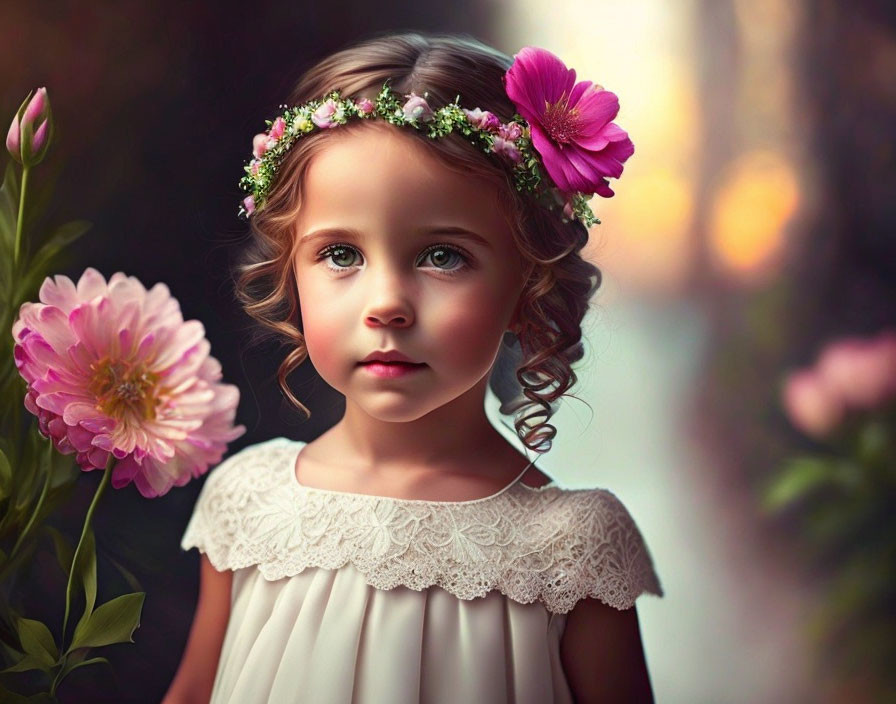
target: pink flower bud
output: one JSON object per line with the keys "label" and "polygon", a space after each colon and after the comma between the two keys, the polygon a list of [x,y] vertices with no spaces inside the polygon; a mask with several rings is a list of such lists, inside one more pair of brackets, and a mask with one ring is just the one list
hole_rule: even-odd
{"label": "pink flower bud", "polygon": [[496,131],[500,127],[501,123],[498,117],[489,111],[484,111],[477,107],[472,110],[468,110],[464,109],[464,112],[467,117],[468,121],[480,130]]}
{"label": "pink flower bud", "polygon": [[356,101],[356,105],[362,114],[369,114],[373,112],[375,107],[373,102],[369,99],[365,97],[360,99],[361,100]]}
{"label": "pink flower bud", "polygon": [[794,372],[786,378],[783,389],[783,405],[792,423],[810,436],[817,437],[825,436],[841,423],[844,415],[844,408],[841,401],[830,391],[822,378],[812,369]]}
{"label": "pink flower bud", "polygon": [[255,209],[255,202],[254,197],[250,195],[251,196],[246,197],[242,202],[247,215],[251,215]]}
{"label": "pink flower bud", "polygon": [[49,123],[45,120],[40,126],[34,134],[32,143],[34,152],[40,152],[45,146],[48,138],[49,130]]}
{"label": "pink flower bud", "polygon": [[575,218],[573,207],[571,201],[567,201],[564,205],[562,210],[563,216],[567,219],[571,220]]}
{"label": "pink flower bud", "polygon": [[510,122],[512,123],[500,124],[497,129],[499,136],[507,140],[516,141],[522,134],[522,130],[519,124],[514,122]]}
{"label": "pink flower bud", "polygon": [[338,124],[332,118],[338,107],[336,103],[333,99],[328,99],[312,113],[311,119],[314,124],[323,129],[330,128]]}
{"label": "pink flower bud", "polygon": [[6,144],[9,152],[17,161],[27,167],[38,164],[44,157],[49,146],[53,130],[52,114],[46,88],[42,86],[19,107],[8,132]]}
{"label": "pink flower bud", "polygon": [[48,106],[46,87],[37,90],[28,105],[22,118],[22,122],[32,124],[36,122],[38,118],[45,117],[45,112]]}
{"label": "pink flower bud", "polygon": [[18,163],[22,164],[21,155],[21,149],[19,123],[18,116],[14,116],[9,129],[6,140],[6,146],[9,153]]}
{"label": "pink flower bud", "polygon": [[496,136],[493,140],[493,152],[503,156],[511,161],[515,164],[519,163],[521,159],[521,154],[518,148],[513,142],[503,139],[502,137]]}
{"label": "pink flower bud", "polygon": [[250,171],[252,176],[257,176],[261,164],[261,160],[256,159],[251,162],[250,167]]}
{"label": "pink flower bud", "polygon": [[277,117],[272,124],[269,135],[271,139],[275,140],[279,140],[284,134],[286,125],[285,120],[281,117]]}
{"label": "pink flower bud", "polygon": [[253,139],[253,156],[257,159],[261,159],[267,149],[268,135],[263,133],[258,133]]}
{"label": "pink flower bud", "polygon": [[434,117],[434,113],[424,98],[412,92],[406,96],[408,99],[402,108],[405,119],[415,121],[429,121]]}

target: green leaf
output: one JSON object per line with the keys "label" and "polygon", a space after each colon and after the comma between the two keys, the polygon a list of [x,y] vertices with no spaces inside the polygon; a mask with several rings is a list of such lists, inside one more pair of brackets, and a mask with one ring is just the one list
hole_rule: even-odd
{"label": "green leaf", "polygon": [[57,228],[31,259],[28,263],[27,270],[19,283],[15,296],[16,301],[24,300],[29,291],[37,290],[47,274],[51,262],[57,254],[80,237],[91,227],[92,223],[82,220],[67,222]]}
{"label": "green leaf", "polygon": [[38,669],[48,673],[52,670],[52,665],[47,665],[43,659],[27,653],[18,663],[5,669],[0,672],[4,673],[11,672],[21,672]]}
{"label": "green leaf", "polygon": [[121,595],[107,602],[96,609],[84,625],[79,623],[75,631],[73,642],[69,650],[85,647],[99,647],[116,643],[134,642],[131,636],[139,624],[146,592]]}
{"label": "green leaf", "polygon": [[85,609],[76,627],[75,633],[90,619],[95,604],[97,587],[97,566],[94,530],[88,527],[78,558],[78,563],[75,567],[75,577],[79,579],[83,587],[85,596]]}
{"label": "green leaf", "polygon": [[60,675],[60,680],[70,673],[72,671],[83,666],[94,664],[104,663],[111,666],[111,664],[109,660],[103,657],[96,657],[90,659],[71,663],[67,662]]}
{"label": "green leaf", "polygon": [[811,457],[802,457],[792,460],[786,464],[779,475],[773,478],[765,490],[762,500],[765,510],[776,511],[806,495],[823,485],[837,483],[836,466],[833,462],[824,459]]}
{"label": "green leaf", "polygon": [[17,169],[11,159],[6,166],[3,183],[0,187],[0,256],[0,294],[8,306],[9,284],[12,279],[14,246],[19,200],[19,183]]}
{"label": "green leaf", "polygon": [[49,668],[55,664],[59,656],[58,649],[51,633],[46,625],[41,621],[19,617],[17,621],[18,634],[22,646],[27,655],[31,655]]}
{"label": "green leaf", "polygon": [[106,558],[117,568],[129,585],[135,591],[142,591],[142,586],[139,581],[131,571],[130,571],[120,563],[109,555],[106,553]]}
{"label": "green leaf", "polygon": [[12,479],[12,470],[6,454],[0,448],[0,499],[10,496],[13,484]]}
{"label": "green leaf", "polygon": [[55,554],[58,562],[66,577],[68,577],[72,562],[74,550],[64,535],[58,530],[52,526],[46,525],[45,529],[50,535],[53,541]]}

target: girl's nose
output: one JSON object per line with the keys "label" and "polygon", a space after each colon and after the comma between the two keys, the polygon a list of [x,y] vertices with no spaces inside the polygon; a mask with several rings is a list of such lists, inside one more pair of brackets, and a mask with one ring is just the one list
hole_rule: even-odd
{"label": "girl's nose", "polygon": [[393,326],[398,327],[408,327],[414,322],[414,315],[410,292],[402,285],[399,275],[377,277],[375,281],[371,281],[372,285],[364,309],[364,318],[365,324],[371,327]]}

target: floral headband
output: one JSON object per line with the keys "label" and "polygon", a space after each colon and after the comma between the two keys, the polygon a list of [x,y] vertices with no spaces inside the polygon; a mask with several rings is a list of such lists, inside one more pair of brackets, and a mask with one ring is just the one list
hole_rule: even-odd
{"label": "floral headband", "polygon": [[635,151],[626,131],[611,122],[619,110],[618,96],[589,81],[575,82],[575,71],[567,68],[559,58],[542,48],[526,47],[520,50],[503,78],[506,93],[519,112],[504,124],[495,114],[477,108],[470,110],[459,107],[460,95],[455,101],[433,111],[425,97],[410,93],[401,99],[386,82],[375,100],[342,98],[338,91],[296,107],[281,106],[286,111],[268,123],[268,131],[254,136],[252,157],[239,184],[249,195],[243,199],[239,213],[247,217],[262,207],[276,177],[281,160],[297,139],[314,131],[340,126],[353,118],[381,118],[393,124],[413,127],[435,140],[455,131],[467,137],[473,145],[495,155],[511,168],[515,189],[532,195],[547,209],[562,207],[562,221],[577,219],[587,226],[600,222],[586,203],[595,193],[606,198],[614,195],[606,178],[620,178],[624,163]]}

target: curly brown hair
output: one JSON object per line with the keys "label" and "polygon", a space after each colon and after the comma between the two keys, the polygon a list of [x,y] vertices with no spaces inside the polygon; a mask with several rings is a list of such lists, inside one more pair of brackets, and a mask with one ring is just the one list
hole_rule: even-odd
{"label": "curly brown hair", "polygon": [[[502,412],[515,413],[514,426],[525,447],[541,453],[549,450],[557,429],[548,422],[554,411],[552,403],[568,392],[578,379],[571,365],[583,357],[581,322],[601,281],[601,271],[579,254],[588,241],[588,229],[578,221],[562,222],[556,212],[548,211],[515,189],[508,169],[455,133],[436,141],[409,129],[449,168],[484,178],[497,186],[502,210],[512,228],[514,239],[526,266],[527,280],[516,308],[512,330],[519,342],[520,360],[515,373],[523,394],[515,403],[502,405]],[[504,91],[502,79],[513,58],[467,35],[410,32],[375,36],[331,54],[304,73],[289,99],[295,106],[337,90],[345,97],[374,99],[388,77],[395,92],[425,94],[433,110],[460,97],[460,105],[491,111],[506,123],[517,110]],[[288,400],[310,417],[310,412],[291,392],[286,377],[307,358],[293,265],[294,223],[301,207],[303,178],[313,157],[327,142],[329,130],[321,130],[298,140],[281,163],[276,180],[263,205],[250,219],[249,243],[236,265],[235,295],[248,315],[261,325],[259,337],[277,336],[293,347],[278,368],[278,383]],[[341,126],[339,130],[363,129],[363,120]]]}

